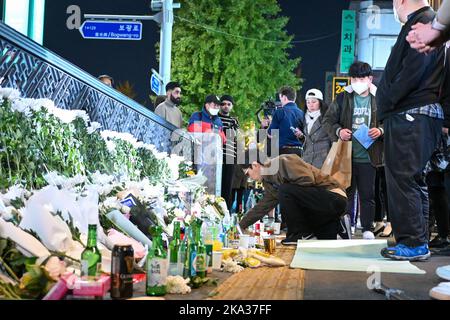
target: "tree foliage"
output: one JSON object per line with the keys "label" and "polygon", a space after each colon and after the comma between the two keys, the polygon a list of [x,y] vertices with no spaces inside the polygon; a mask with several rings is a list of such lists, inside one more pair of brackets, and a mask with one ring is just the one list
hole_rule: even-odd
{"label": "tree foliage", "polygon": [[281,10],[276,0],[180,0],[181,8],[174,11],[175,17],[172,56],[172,79],[181,82],[183,89],[183,100],[181,109],[186,119],[194,112],[201,109],[206,94],[231,94],[235,99],[235,107],[232,113],[243,123],[255,120],[255,112],[263,101],[274,96],[279,87],[290,84],[299,90],[301,82],[295,75],[294,70],[299,64],[301,58],[289,59],[288,52],[293,36],[289,36],[285,29],[288,19],[279,15]]}

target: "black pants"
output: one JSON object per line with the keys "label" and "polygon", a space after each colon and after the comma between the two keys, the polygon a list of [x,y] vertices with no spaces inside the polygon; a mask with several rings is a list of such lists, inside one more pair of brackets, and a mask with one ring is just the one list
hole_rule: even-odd
{"label": "black pants", "polygon": [[284,184],[279,187],[279,202],[287,225],[288,231],[287,237],[301,237],[301,235],[305,235],[313,233],[319,239],[331,239],[335,240],[337,237],[339,218],[345,213],[347,199],[340,195],[329,191],[322,187],[307,186],[307,187],[291,184]]}
{"label": "black pants", "polygon": [[229,210],[231,210],[231,207],[233,203],[233,199],[232,188],[233,182],[234,172],[236,165],[234,164],[223,164],[222,167],[222,174],[221,195],[225,201]]}
{"label": "black pants", "polygon": [[413,121],[409,121],[405,114],[397,114],[384,119],[384,125],[385,135],[384,139],[385,155],[385,168],[388,198],[389,211],[394,234],[397,242],[412,247],[428,243],[428,230],[429,208],[428,192],[424,175],[424,169],[434,150],[440,137],[442,128],[442,120],[436,119],[423,115],[411,114]]}
{"label": "black pants", "polygon": [[449,234],[449,218],[450,212],[449,207],[450,173],[438,172],[431,171],[426,178],[426,182],[428,187],[430,207],[430,212],[429,223],[430,227],[434,226],[435,221],[437,226],[439,236],[443,238],[447,237]]}
{"label": "black pants", "polygon": [[387,222],[390,222],[389,212],[388,207],[387,200],[388,198],[387,193],[385,173],[384,166],[376,168],[375,191],[375,222],[382,222],[386,215]]}
{"label": "black pants", "polygon": [[232,189],[233,200],[233,204],[235,200],[236,202],[236,212],[246,212],[245,207],[245,203],[243,198],[245,189],[244,188],[240,188],[238,189]]}
{"label": "black pants", "polygon": [[[360,206],[360,218],[363,231],[372,231],[375,217],[375,189],[374,187],[375,183],[376,169],[369,163],[358,163],[352,162],[352,178],[351,185],[347,191],[348,198],[353,200],[353,196],[356,190],[358,191]],[[353,205],[349,199],[347,207],[347,213],[351,214]]]}
{"label": "black pants", "polygon": [[286,154],[296,154],[300,157],[302,157],[302,150],[299,146],[299,148],[285,148],[281,147],[279,151],[279,155]]}

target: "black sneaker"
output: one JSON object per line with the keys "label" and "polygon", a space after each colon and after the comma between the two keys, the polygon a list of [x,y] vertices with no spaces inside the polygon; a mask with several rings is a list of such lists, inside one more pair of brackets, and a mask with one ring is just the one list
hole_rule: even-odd
{"label": "black sneaker", "polygon": [[450,245],[447,246],[442,248],[435,248],[431,249],[431,251],[433,255],[446,256],[450,256]]}
{"label": "black sneaker", "polygon": [[432,248],[444,248],[450,245],[449,239],[447,237],[443,238],[439,236],[436,236],[433,240],[429,242],[429,247]]}
{"label": "black sneaker", "polygon": [[341,239],[346,240],[351,240],[352,238],[351,224],[350,219],[350,215],[348,214],[346,214],[340,218],[339,228],[338,235]]}
{"label": "black sneaker", "polygon": [[298,242],[298,240],[317,240],[316,236],[315,235],[311,233],[311,234],[304,235],[298,236],[300,235],[292,235],[286,238],[281,241],[281,244],[287,246],[296,246]]}

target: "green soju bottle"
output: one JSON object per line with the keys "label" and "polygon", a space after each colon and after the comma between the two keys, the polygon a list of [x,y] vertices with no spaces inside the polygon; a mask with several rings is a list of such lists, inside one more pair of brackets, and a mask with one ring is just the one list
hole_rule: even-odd
{"label": "green soju bottle", "polygon": [[189,275],[189,259],[187,259],[188,255],[188,239],[189,229],[187,226],[185,229],[185,235],[182,242],[181,241],[180,247],[178,253],[178,265],[179,267],[178,274],[183,277],[188,279]]}
{"label": "green soju bottle", "polygon": [[178,221],[174,221],[173,239],[172,240],[169,245],[169,275],[174,276],[181,275],[183,275],[179,273],[179,263],[181,263],[178,258],[181,241],[180,238],[180,222]]}
{"label": "green soju bottle", "polygon": [[150,250],[147,257],[147,275],[146,294],[149,296],[161,296],[166,294],[166,281],[168,269],[167,253],[163,246],[161,234],[162,234],[162,229],[159,225],[151,229],[151,231],[153,238],[152,248]]}
{"label": "green soju bottle", "polygon": [[195,221],[189,231],[188,246],[188,256],[186,257],[188,269],[188,277],[191,278],[196,276],[197,275],[196,270],[196,263],[197,249],[195,240],[194,235],[196,231],[196,226]]}
{"label": "green soju bottle", "polygon": [[206,248],[204,244],[203,239],[201,232],[201,228],[202,222],[200,219],[197,219],[196,224],[195,234],[196,248],[196,261],[195,265],[196,271],[196,275],[202,278],[206,278],[207,266],[207,253]]}
{"label": "green soju bottle", "polygon": [[88,229],[88,240],[87,245],[85,249],[81,255],[81,274],[82,278],[94,280],[100,276],[101,262],[102,259],[101,254],[97,246],[97,224],[89,224]]}

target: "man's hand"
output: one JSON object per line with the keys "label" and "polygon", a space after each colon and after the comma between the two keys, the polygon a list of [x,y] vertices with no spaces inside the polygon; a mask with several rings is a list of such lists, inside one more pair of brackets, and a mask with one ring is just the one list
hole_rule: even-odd
{"label": "man's hand", "polygon": [[376,128],[371,128],[368,132],[369,137],[374,140],[381,136],[382,133],[380,129]]}
{"label": "man's hand", "polygon": [[448,135],[449,131],[449,128],[447,128],[443,127],[442,129],[442,133],[446,135]]}
{"label": "man's hand", "polygon": [[415,49],[420,52],[425,54],[429,53],[435,49],[436,47],[441,46],[444,42],[442,35],[442,33],[438,30],[433,29],[431,23],[426,24],[418,23],[413,25],[411,30],[406,38],[406,39],[410,44],[411,48]]}
{"label": "man's hand", "polygon": [[352,135],[352,131],[348,129],[341,129],[339,132],[339,136],[341,140],[345,141],[349,141],[350,140]]}
{"label": "man's hand", "polygon": [[262,121],[261,119],[261,127],[264,128],[268,128],[270,125],[270,120],[266,118],[265,117]]}

